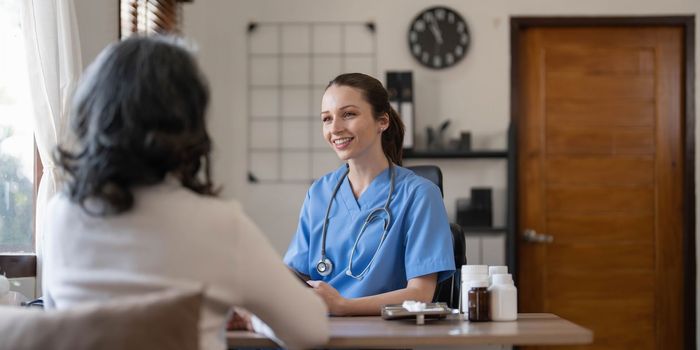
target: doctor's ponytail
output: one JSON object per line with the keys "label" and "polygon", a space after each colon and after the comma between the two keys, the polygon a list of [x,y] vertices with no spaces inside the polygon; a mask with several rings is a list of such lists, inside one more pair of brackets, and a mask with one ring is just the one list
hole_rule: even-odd
{"label": "doctor's ponytail", "polygon": [[382,134],[382,147],[387,158],[395,164],[400,166],[402,165],[403,149],[403,142],[405,130],[405,127],[398,113],[387,101],[388,109],[386,113],[389,118],[389,126]]}
{"label": "doctor's ponytail", "polygon": [[385,115],[389,118],[389,123],[388,128],[382,132],[381,140],[383,152],[390,161],[397,165],[402,166],[403,147],[402,149],[405,130],[404,125],[398,114],[390,105],[388,93],[381,83],[376,79],[368,75],[360,73],[346,73],[338,76],[329,83],[326,89],[332,85],[352,87],[361,91],[365,99],[372,107],[374,119],[378,120]]}

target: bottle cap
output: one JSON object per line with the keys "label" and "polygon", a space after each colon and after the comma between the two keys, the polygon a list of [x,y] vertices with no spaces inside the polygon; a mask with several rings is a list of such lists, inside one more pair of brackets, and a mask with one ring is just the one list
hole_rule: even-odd
{"label": "bottle cap", "polygon": [[462,268],[462,274],[466,273],[471,274],[488,274],[488,266],[486,265],[463,265]]}
{"label": "bottle cap", "polygon": [[461,275],[462,279],[462,281],[483,280],[488,280],[489,275],[485,274],[464,273],[464,270]]}
{"label": "bottle cap", "polygon": [[469,282],[470,289],[471,288],[485,288],[489,286],[489,284],[488,280],[473,280]]}
{"label": "bottle cap", "polygon": [[507,274],[508,272],[508,267],[506,266],[489,266],[488,269],[488,273],[489,275],[500,274]]}
{"label": "bottle cap", "polygon": [[493,275],[492,276],[492,280],[493,284],[513,284],[512,274],[495,274]]}

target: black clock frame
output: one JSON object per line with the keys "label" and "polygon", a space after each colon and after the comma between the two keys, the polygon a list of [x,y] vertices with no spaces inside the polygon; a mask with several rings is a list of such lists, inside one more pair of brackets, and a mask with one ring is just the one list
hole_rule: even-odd
{"label": "black clock frame", "polygon": [[428,68],[437,70],[452,67],[461,61],[467,53],[471,42],[471,37],[467,23],[464,19],[456,10],[443,6],[433,6],[422,11],[411,21],[407,35],[409,50],[412,56],[422,65]]}

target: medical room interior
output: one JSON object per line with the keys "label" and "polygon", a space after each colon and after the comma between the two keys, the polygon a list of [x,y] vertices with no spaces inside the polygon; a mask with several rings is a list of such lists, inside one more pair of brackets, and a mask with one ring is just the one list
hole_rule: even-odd
{"label": "medical room interior", "polygon": [[[341,322],[356,322],[356,332],[371,332],[363,317],[330,317],[330,339],[325,348],[615,349],[697,349],[698,326],[697,239],[697,112],[700,101],[699,0],[443,0],[140,0],[25,0],[52,5],[54,22],[72,20],[78,77],[106,46],[130,35],[124,32],[137,25],[138,15],[129,11],[128,3],[173,3],[172,29],[184,37],[209,84],[210,100],[205,120],[212,140],[211,174],[223,198],[237,200],[280,257],[285,254],[298,226],[302,204],[313,181],[343,164],[324,141],[319,113],[327,83],[340,73],[360,72],[375,77],[388,89],[390,101],[407,127],[403,145],[404,167],[428,165],[439,167],[445,211],[464,244],[457,261],[466,265],[506,266],[517,288],[517,321],[480,323],[461,320],[448,331],[438,333],[440,319],[417,326],[410,321],[378,319],[377,335],[352,343]],[[12,294],[30,301],[41,297],[42,253],[39,216],[44,204],[30,207],[30,249],[7,244],[10,226],[0,226],[0,350],[6,334],[23,332],[3,315]],[[228,331],[228,348],[276,347],[250,332]],[[54,167],[43,167],[35,145],[24,149],[39,161],[29,169],[33,199],[42,196],[37,181]],[[454,40],[454,50],[443,57],[426,49],[432,39],[443,40]],[[467,294],[455,285],[455,310],[446,320],[458,319]],[[10,208],[12,180],[1,180],[2,206]],[[417,327],[401,340],[389,336],[397,325]],[[0,139],[0,159],[9,164],[4,152],[14,146]],[[11,0],[0,0],[4,10],[18,8]],[[11,110],[0,109],[0,121],[4,126]],[[58,30],[46,41],[57,40],[66,34]],[[62,45],[47,51],[61,57]],[[4,91],[13,87],[0,85],[0,108]],[[27,58],[28,71],[40,70]],[[549,324],[537,318],[552,314]],[[10,291],[3,291],[3,274]]]}

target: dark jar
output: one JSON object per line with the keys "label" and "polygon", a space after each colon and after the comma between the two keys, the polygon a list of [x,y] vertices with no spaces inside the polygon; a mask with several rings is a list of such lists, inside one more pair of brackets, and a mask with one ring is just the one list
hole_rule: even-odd
{"label": "dark jar", "polygon": [[469,321],[478,322],[483,322],[490,321],[490,293],[487,288],[488,284],[488,281],[472,281],[470,290],[468,292],[468,317]]}

